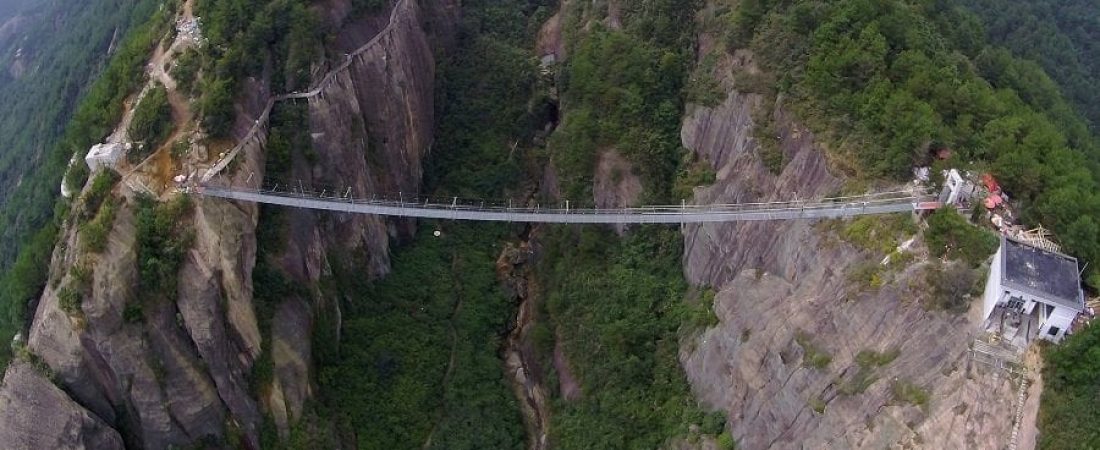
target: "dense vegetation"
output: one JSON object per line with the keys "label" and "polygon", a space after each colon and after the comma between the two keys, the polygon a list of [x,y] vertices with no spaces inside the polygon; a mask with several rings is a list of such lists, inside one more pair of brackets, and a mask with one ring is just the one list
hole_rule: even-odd
{"label": "dense vegetation", "polygon": [[[684,300],[687,287],[680,270],[681,238],[675,230],[662,227],[641,227],[620,239],[610,230],[593,227],[555,227],[547,233],[540,277],[547,298],[540,335],[557,337],[583,393],[577,400],[554,399],[550,439],[560,448],[657,448],[673,439],[691,436],[690,426],[698,425],[702,434],[715,435],[728,446],[735,442],[724,430],[724,415],[704,413],[693,399],[677,358],[681,334],[713,321],[711,294],[698,295],[701,308],[692,308]],[[679,143],[679,124],[683,109],[683,89],[691,59],[695,1],[652,1],[623,5],[623,30],[607,29],[597,23],[586,30],[582,24],[597,12],[572,3],[565,13],[570,56],[562,70],[563,121],[549,142],[565,198],[591,198],[592,175],[598,151],[613,147],[627,157],[644,180],[646,201],[665,201],[676,191],[685,192],[675,181],[677,175],[705,181],[707,173],[695,174]],[[550,345],[536,343],[550,368]],[[558,375],[551,369],[547,376],[553,386]]]}
{"label": "dense vegetation", "polygon": [[433,237],[431,224],[423,224],[415,243],[399,251],[393,260],[393,272],[381,281],[369,283],[349,272],[337,272],[332,280],[337,291],[350,300],[345,307],[345,321],[337,360],[320,361],[321,400],[333,408],[337,420],[359,448],[419,448],[430,439],[430,448],[450,449],[523,448],[524,436],[517,400],[509,388],[498,354],[514,306],[501,290],[494,268],[500,240],[508,238],[503,227],[447,225],[441,238]]}
{"label": "dense vegetation", "polygon": [[946,256],[951,258],[960,259],[972,266],[978,266],[992,255],[999,245],[997,237],[988,231],[971,225],[958,213],[949,209],[941,209],[936,211],[927,218],[928,227],[924,235],[931,255],[938,258]]}
{"label": "dense vegetation", "polygon": [[127,156],[133,164],[139,162],[146,156],[157,149],[167,138],[172,129],[172,113],[167,94],[166,88],[160,83],[156,83],[142,98],[135,109],[132,121],[129,127],[129,135],[131,140],[138,144],[140,151],[130,152]]}
{"label": "dense vegetation", "polygon": [[[10,268],[21,245],[47,222],[67,163],[74,152],[85,150],[106,136],[105,127],[113,126],[121,112],[122,99],[141,78],[141,67],[163,29],[151,34],[151,26],[144,24],[160,4],[152,0],[94,1],[54,0],[40,3],[25,12],[26,22],[7,38],[0,37],[0,105],[0,186],[0,274]],[[22,57],[18,60],[27,70],[18,78],[12,77],[12,64],[16,64],[15,53],[21,49]],[[113,61],[104,68],[104,60],[117,30]],[[76,123],[68,123],[75,113]]]}
{"label": "dense vegetation", "polygon": [[[7,341],[24,325],[28,305],[36,301],[46,283],[48,257],[52,252],[58,230],[68,211],[67,200],[54,201],[70,158],[74,155],[81,159],[86,150],[103,139],[121,116],[124,98],[143,82],[142,67],[153,46],[166,29],[171,10],[162,9],[153,15],[153,1],[144,1],[134,5],[126,17],[134,21],[152,18],[126,35],[116,49],[116,53],[81,100],[63,134],[55,141],[48,136],[41,136],[41,143],[53,142],[41,157],[40,164],[33,172],[23,177],[20,185],[10,191],[5,187],[1,192],[14,192],[0,208],[0,270],[4,270],[0,282],[0,340]],[[83,186],[87,177],[87,165],[75,163],[64,178],[69,186],[78,189]],[[6,362],[10,357],[9,347],[3,344],[0,348],[0,362]],[[55,98],[60,91],[48,89],[39,98]],[[15,154],[18,147],[8,147]],[[83,10],[97,10],[97,8],[77,8]],[[18,107],[6,111],[20,112]],[[10,268],[6,263],[13,258]]]}
{"label": "dense vegetation", "polygon": [[683,153],[679,138],[679,121],[683,108],[682,90],[691,56],[690,47],[692,17],[695,6],[694,1],[668,0],[624,5],[625,31],[610,30],[597,23],[591,31],[582,34],[577,21],[583,20],[584,10],[578,7],[571,8],[568,16],[576,36],[567,42],[571,52],[561,76],[563,103],[567,109],[561,126],[551,138],[550,147],[560,174],[563,198],[591,199],[592,177],[599,152],[611,148],[620,152],[633,162],[641,176],[649,202],[668,201]]}
{"label": "dense vegetation", "polygon": [[[1034,0],[1025,2],[1004,0],[966,0],[961,3],[981,19],[989,42],[1005,47],[1017,56],[1038,63],[1051,78],[1058,83],[1061,92],[1089,121],[1094,132],[1100,130],[1100,90],[1095,89],[1100,83],[1100,25],[1096,24],[1097,4],[1088,0]],[[1021,75],[1008,72],[1008,76]]]}
{"label": "dense vegetation", "polygon": [[1082,121],[1063,100],[1055,84],[1037,66],[986,45],[971,16],[958,8],[934,2],[912,4],[898,0],[855,0],[838,2],[749,0],[722,16],[733,25],[728,37],[730,45],[752,47],[760,64],[776,76],[778,85],[808,122],[845,138],[835,146],[856,173],[869,177],[888,176],[906,180],[913,165],[929,163],[929,150],[946,146],[955,150],[955,165],[973,161],[977,169],[988,169],[998,176],[1007,192],[1018,202],[1027,223],[1042,223],[1054,230],[1066,247],[1086,261],[1100,261],[1100,194],[1097,189],[1097,149]]}
{"label": "dense vegetation", "polygon": [[[334,349],[316,353],[320,388],[318,414],[336,421],[341,441],[365,448],[522,448],[524,439],[522,419],[498,355],[515,313],[513,300],[501,290],[494,264],[503,242],[514,238],[512,230],[502,226],[421,223],[416,240],[395,250],[390,276],[372,283],[354,274],[360,256],[343,252],[332,278],[321,283],[326,298],[342,299],[344,324],[338,347],[330,334],[315,336],[314,349]],[[544,19],[549,12],[537,2],[472,1],[465,3],[457,47],[441,61],[437,86],[438,135],[424,179],[430,190],[471,197],[499,198],[517,190],[524,169],[536,155],[529,151],[540,123],[536,106],[546,101],[537,95],[538,72],[525,47],[533,42],[528,23]],[[278,132],[276,159],[287,161],[298,146],[292,133]],[[432,236],[432,230],[441,230],[442,237]]]}
{"label": "dense vegetation", "polygon": [[310,64],[321,56],[321,44],[324,31],[305,0],[229,0],[225,1],[197,0],[195,7],[196,15],[203,18],[203,33],[208,42],[201,66],[203,75],[199,90],[201,94],[198,104],[203,116],[202,125],[213,136],[226,136],[234,121],[233,103],[241,89],[246,76],[260,76],[265,67],[272,67],[271,84],[276,93],[306,88],[310,81]]}
{"label": "dense vegetation", "polygon": [[1100,327],[1093,326],[1069,338],[1061,344],[1044,350],[1045,362],[1043,373],[1043,388],[1038,424],[1041,431],[1038,448],[1046,450],[1100,448],[1100,403],[1097,394],[1100,388]]}
{"label": "dense vegetation", "polygon": [[[1100,193],[1097,182],[1100,151],[1080,112],[1097,125],[1098,26],[1094,20],[1100,13],[1094,2],[974,0],[964,1],[978,16],[944,1],[850,0],[841,2],[746,0],[722,16],[734,27],[728,38],[730,45],[751,47],[804,118],[847,139],[835,144],[855,172],[870,176],[906,177],[911,165],[928,163],[928,151],[947,146],[956,152],[951,164],[992,171],[1021,209],[1024,222],[1049,226],[1068,250],[1090,265],[1088,277],[1093,286],[1100,286]],[[1094,411],[1100,410],[1096,392],[1100,383],[1094,361],[1100,348],[1100,329],[1092,327],[1069,338],[1064,345],[1048,351],[1041,414],[1040,448],[1093,448],[1100,442]],[[991,247],[989,238],[973,233],[956,214],[938,213],[929,219],[929,248],[937,255],[948,249],[971,265],[985,258]],[[976,279],[970,271],[932,267],[928,274],[933,306],[951,310],[966,308],[956,300],[971,290]],[[903,386],[895,386],[895,395],[918,404],[924,399]]]}
{"label": "dense vegetation", "polygon": [[676,230],[660,227],[638,229],[620,240],[609,230],[592,227],[556,229],[548,240],[542,278],[546,284],[548,325],[562,338],[560,343],[581,386],[581,398],[571,401],[558,398],[554,404],[550,437],[558,448],[658,448],[672,438],[688,436],[690,424],[702,425],[705,434],[717,434],[723,431],[724,419],[720,414],[708,415],[698,408],[679,364],[679,330],[690,312],[683,298],[686,286],[681,273],[682,238]]}
{"label": "dense vegetation", "polygon": [[135,214],[136,224],[136,247],[141,301],[175,300],[178,273],[185,254],[190,248],[194,238],[190,228],[188,218],[192,207],[190,197],[181,195],[166,203],[158,203],[155,199],[148,197],[138,197]]}

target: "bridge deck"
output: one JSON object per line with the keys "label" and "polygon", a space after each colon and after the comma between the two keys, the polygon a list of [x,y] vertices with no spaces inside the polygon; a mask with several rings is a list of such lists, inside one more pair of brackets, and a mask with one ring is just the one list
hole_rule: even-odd
{"label": "bridge deck", "polygon": [[453,205],[360,200],[335,197],[319,197],[309,194],[238,189],[205,186],[194,191],[205,196],[318,210],[403,217],[461,220],[548,223],[607,224],[661,223],[665,224],[834,218],[871,214],[907,212],[918,209],[924,198],[913,196],[883,198],[861,197],[813,202],[793,202],[717,205],[658,206],[617,209],[591,209],[471,207],[464,205]]}

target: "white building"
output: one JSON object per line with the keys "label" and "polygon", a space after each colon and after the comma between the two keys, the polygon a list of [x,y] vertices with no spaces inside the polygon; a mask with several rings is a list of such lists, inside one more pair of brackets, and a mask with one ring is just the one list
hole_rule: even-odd
{"label": "white building", "polygon": [[95,145],[90,149],[85,158],[87,165],[92,172],[105,167],[114,169],[118,163],[125,155],[131,144],[107,143]]}
{"label": "white building", "polygon": [[1077,315],[1085,309],[1077,259],[1069,256],[1035,247],[1010,238],[1002,237],[1000,246],[994,256],[984,294],[983,309],[986,329],[1001,334],[1003,338],[1021,347],[1027,346],[1035,337],[1058,342],[1066,335]]}
{"label": "white building", "polygon": [[100,168],[105,167],[114,168],[118,167],[119,163],[130,148],[130,144],[117,144],[108,143],[104,144],[97,144],[92,146],[84,160],[91,172],[95,172]]}
{"label": "white building", "polygon": [[92,146],[84,160],[91,172],[95,172],[99,169],[105,167],[111,168],[118,167],[119,163],[129,150],[130,144],[97,144]]}
{"label": "white building", "polygon": [[943,172],[944,180],[944,184],[940,194],[938,200],[946,205],[964,206],[968,206],[971,199],[975,193],[975,186],[964,178],[957,169],[951,169]]}

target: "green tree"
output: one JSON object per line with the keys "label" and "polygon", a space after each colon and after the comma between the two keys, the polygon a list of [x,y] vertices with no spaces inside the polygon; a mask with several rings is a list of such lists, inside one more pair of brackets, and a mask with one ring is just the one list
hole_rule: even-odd
{"label": "green tree", "polygon": [[942,208],[937,210],[927,218],[928,227],[924,234],[930,253],[937,258],[946,255],[955,259],[960,259],[973,266],[979,265],[995,251],[998,245],[997,238],[991,233],[972,225],[964,218],[951,208]]}
{"label": "green tree", "polygon": [[133,152],[129,156],[134,159],[132,162],[140,161],[140,157],[149,153],[160,147],[167,138],[172,129],[172,111],[169,102],[166,88],[158,82],[143,96],[134,111],[133,118],[128,130],[130,139],[144,148],[145,152]]}

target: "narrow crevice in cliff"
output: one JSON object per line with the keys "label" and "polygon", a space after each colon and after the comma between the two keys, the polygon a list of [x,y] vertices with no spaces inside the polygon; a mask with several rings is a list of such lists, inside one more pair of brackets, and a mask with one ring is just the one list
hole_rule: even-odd
{"label": "narrow crevice in cliff", "polygon": [[[545,373],[540,362],[541,358],[532,334],[539,325],[539,312],[541,308],[540,290],[532,266],[537,263],[537,245],[538,227],[526,226],[517,244],[507,243],[497,259],[497,277],[510,293],[517,305],[514,319],[511,323],[502,349],[504,368],[520,403],[527,432],[527,449],[538,450],[547,448],[551,414],[550,403],[551,399],[543,379]],[[545,331],[545,325],[541,326],[540,331]]]}

